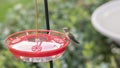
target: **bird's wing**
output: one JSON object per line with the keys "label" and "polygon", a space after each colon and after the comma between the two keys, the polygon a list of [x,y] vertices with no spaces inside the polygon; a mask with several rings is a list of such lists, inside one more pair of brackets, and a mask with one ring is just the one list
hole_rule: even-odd
{"label": "bird's wing", "polygon": [[70,39],[76,43],[78,43],[79,45],[79,43],[71,33],[68,34],[68,35]]}

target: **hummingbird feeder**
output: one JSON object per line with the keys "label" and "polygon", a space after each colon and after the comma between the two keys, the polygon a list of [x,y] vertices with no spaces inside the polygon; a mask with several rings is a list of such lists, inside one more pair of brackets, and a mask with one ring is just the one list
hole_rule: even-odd
{"label": "hummingbird feeder", "polygon": [[[47,0],[44,0],[45,8],[46,24],[47,29],[45,30],[38,30],[38,28],[35,29],[37,30],[26,30],[14,33],[8,36],[5,41],[5,44],[13,55],[19,59],[20,59],[27,62],[47,62],[57,59],[62,56],[62,55],[64,52],[66,48],[70,43],[70,39],[63,33],[57,31],[51,30],[50,29],[49,22],[48,7]],[[37,4],[37,0],[36,0],[36,2]],[[38,27],[38,26],[39,25],[35,26]]]}

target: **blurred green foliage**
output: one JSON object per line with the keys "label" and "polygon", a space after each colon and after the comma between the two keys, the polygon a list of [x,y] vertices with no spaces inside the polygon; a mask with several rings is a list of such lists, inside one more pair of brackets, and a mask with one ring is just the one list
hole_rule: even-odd
{"label": "blurred green foliage", "polygon": [[[114,45],[111,40],[105,37],[100,34],[92,27],[91,22],[91,15],[96,8],[101,5],[109,1],[110,0],[48,0],[49,2],[49,7],[50,23],[51,29],[63,32],[62,29],[63,27],[67,27],[71,29],[71,34],[72,32],[80,43],[81,41],[81,45],[76,48],[75,46],[71,46],[74,44],[72,44],[67,48],[65,53],[64,54],[59,60],[55,60],[54,63],[54,68],[116,68],[115,54],[111,52],[111,47]],[[31,63],[26,63],[16,59],[12,56],[5,46],[3,42],[4,39],[10,34],[18,31],[30,29],[35,29],[35,10],[34,3],[29,3],[31,4],[26,4],[25,6],[22,4],[18,4],[13,7],[13,9],[9,10],[6,16],[6,18],[5,22],[1,23],[0,24],[0,64],[0,68],[35,68],[35,65]],[[43,0],[40,0],[39,3],[39,29],[44,29],[46,28],[45,24],[44,5]],[[49,68],[49,64],[47,63],[39,63],[38,65],[42,68]]]}
{"label": "blurred green foliage", "polygon": [[3,21],[1,22],[5,21],[5,17],[8,10],[11,9],[12,9],[13,6],[18,3],[22,3],[24,5],[29,3],[33,1],[23,0],[0,0],[0,21]]}

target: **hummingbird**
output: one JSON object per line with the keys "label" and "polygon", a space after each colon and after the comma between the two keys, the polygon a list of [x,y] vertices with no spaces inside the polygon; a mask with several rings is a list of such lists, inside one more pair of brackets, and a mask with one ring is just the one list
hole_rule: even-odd
{"label": "hummingbird", "polygon": [[67,28],[63,28],[64,31],[70,40],[77,44],[80,44],[75,38],[73,34],[69,32],[71,31]]}

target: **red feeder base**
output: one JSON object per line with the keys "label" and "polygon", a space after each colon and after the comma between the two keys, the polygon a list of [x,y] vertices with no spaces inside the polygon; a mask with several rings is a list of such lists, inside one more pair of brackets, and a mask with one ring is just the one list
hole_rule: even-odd
{"label": "red feeder base", "polygon": [[35,31],[37,30],[24,30],[26,31],[17,32],[13,34],[10,35],[10,37],[9,35],[5,41],[5,43],[13,55],[22,60],[28,62],[46,62],[59,58],[63,53],[68,45],[69,45],[70,41],[66,36],[65,34],[55,31],[49,30],[38,30],[38,32]]}

